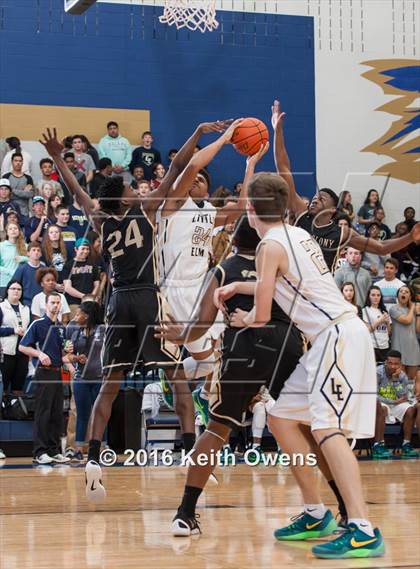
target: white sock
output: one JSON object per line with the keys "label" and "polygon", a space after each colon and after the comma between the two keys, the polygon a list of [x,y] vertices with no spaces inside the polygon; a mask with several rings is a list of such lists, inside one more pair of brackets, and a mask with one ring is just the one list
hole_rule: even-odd
{"label": "white sock", "polygon": [[317,519],[321,519],[325,517],[326,509],[323,503],[318,503],[320,504],[304,504],[304,509],[305,513],[307,513],[311,516]]}
{"label": "white sock", "polygon": [[253,438],[261,438],[266,424],[266,413],[264,404],[261,402],[257,402],[254,406],[253,411],[252,428],[252,432]]}
{"label": "white sock", "polygon": [[409,445],[410,441],[411,440],[408,440],[404,439],[403,441],[403,445],[404,445],[408,443]]}
{"label": "white sock", "polygon": [[373,537],[375,536],[372,525],[369,521],[365,519],[349,518],[348,521],[349,525],[351,523],[356,524],[359,529],[360,530],[370,536]]}

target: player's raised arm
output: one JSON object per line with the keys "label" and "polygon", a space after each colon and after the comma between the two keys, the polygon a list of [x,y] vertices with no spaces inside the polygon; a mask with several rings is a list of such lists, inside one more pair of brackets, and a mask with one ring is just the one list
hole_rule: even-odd
{"label": "player's raised arm", "polygon": [[305,201],[297,194],[291,168],[290,160],[286,149],[283,130],[283,122],[285,117],[285,113],[281,111],[280,102],[275,100],[272,107],[272,124],[274,131],[274,158],[278,174],[284,178],[288,185],[289,189],[289,195],[288,208],[297,216],[307,209]]}
{"label": "player's raised arm", "polygon": [[85,211],[86,216],[92,217],[92,222],[95,223],[94,215],[92,215],[95,209],[95,203],[90,197],[86,191],[81,188],[74,175],[68,167],[62,156],[63,146],[57,137],[57,133],[56,128],[50,129],[48,127],[46,133],[42,133],[43,140],[39,140],[53,160],[65,184],[69,190],[76,198],[78,202]]}
{"label": "player's raised arm", "polygon": [[189,139],[185,143],[176,155],[159,187],[148,195],[143,201],[143,208],[147,211],[157,210],[163,201],[168,197],[173,201],[186,196],[188,189],[183,193],[174,186],[176,180],[186,168],[194,154],[194,150],[203,134],[212,133],[224,133],[233,121],[231,120],[201,123]]}
{"label": "player's raised arm", "polygon": [[377,254],[383,256],[385,256],[409,246],[411,243],[420,241],[420,221],[412,229],[410,233],[401,237],[380,241],[373,239],[367,238],[359,234],[355,230],[350,230],[350,233],[345,241],[348,245],[357,249],[363,252],[368,252]]}
{"label": "player's raised arm", "polygon": [[269,149],[269,141],[266,144],[262,145],[257,153],[247,158],[246,167],[242,190],[237,203],[233,202],[228,203],[223,207],[218,209],[216,217],[215,226],[228,225],[226,224],[234,223],[246,210],[246,204],[248,196],[248,188],[251,180],[255,173],[255,168],[257,164]]}

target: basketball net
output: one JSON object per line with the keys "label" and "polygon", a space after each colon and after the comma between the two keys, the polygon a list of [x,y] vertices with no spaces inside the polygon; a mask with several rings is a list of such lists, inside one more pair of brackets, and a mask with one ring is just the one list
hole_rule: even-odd
{"label": "basketball net", "polygon": [[160,22],[169,25],[174,25],[179,29],[185,27],[192,31],[198,30],[203,33],[207,31],[211,31],[216,30],[219,24],[216,18],[216,0],[166,0],[163,15],[159,18]]}

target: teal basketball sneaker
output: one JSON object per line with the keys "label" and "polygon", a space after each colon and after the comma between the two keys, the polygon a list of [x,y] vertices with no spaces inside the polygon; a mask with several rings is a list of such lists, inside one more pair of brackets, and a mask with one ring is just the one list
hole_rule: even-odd
{"label": "teal basketball sneaker", "polygon": [[309,514],[304,512],[290,519],[293,521],[289,526],[275,530],[274,536],[277,540],[284,541],[304,540],[308,539],[324,537],[332,534],[337,528],[337,523],[330,510],[327,510],[324,516],[321,520],[313,517]]}
{"label": "teal basketball sneaker", "polygon": [[385,551],[384,541],[380,531],[375,527],[373,537],[361,531],[355,524],[351,523],[348,526],[348,530],[336,539],[326,543],[314,546],[312,549],[313,554],[318,558],[331,559],[363,558],[370,557],[379,557],[384,555]]}
{"label": "teal basketball sneaker", "polygon": [[166,404],[170,409],[174,409],[174,399],[172,389],[169,382],[163,369],[159,369],[158,373],[163,397]]}
{"label": "teal basketball sneaker", "polygon": [[202,387],[201,386],[192,392],[192,397],[195,409],[199,414],[201,418],[203,425],[207,427],[209,420],[209,404],[208,399],[203,398],[201,395],[201,391]]}

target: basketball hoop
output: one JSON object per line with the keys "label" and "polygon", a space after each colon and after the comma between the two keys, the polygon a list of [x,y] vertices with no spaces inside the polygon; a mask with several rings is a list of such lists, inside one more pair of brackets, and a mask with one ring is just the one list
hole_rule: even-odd
{"label": "basketball hoop", "polygon": [[174,25],[179,29],[185,27],[192,31],[198,30],[203,32],[216,30],[219,24],[216,18],[216,0],[166,0],[163,15],[159,18],[160,22],[169,25]]}

